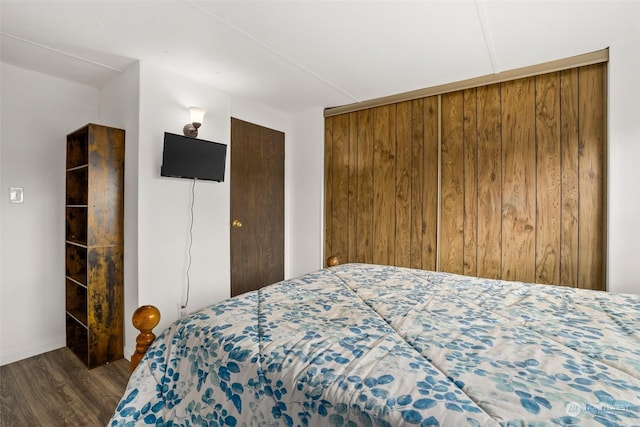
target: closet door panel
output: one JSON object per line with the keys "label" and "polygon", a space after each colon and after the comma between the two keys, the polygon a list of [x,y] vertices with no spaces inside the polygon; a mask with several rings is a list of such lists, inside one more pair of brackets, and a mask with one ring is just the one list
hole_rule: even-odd
{"label": "closet door panel", "polygon": [[355,262],[357,258],[356,250],[357,248],[357,222],[358,212],[355,208],[357,201],[358,167],[357,160],[358,126],[356,113],[349,113],[348,136],[349,134],[348,145],[348,157],[349,161],[348,172],[348,205],[347,209],[348,219],[347,246],[347,262]]}
{"label": "closet door panel", "polygon": [[535,281],[539,283],[560,284],[560,257],[561,183],[560,106],[559,73],[550,73],[536,78],[536,121],[535,126],[537,151],[536,166],[536,248],[535,256],[536,262],[536,270]]}
{"label": "closet door panel", "polygon": [[561,192],[562,196],[561,205],[560,254],[560,284],[576,288],[578,284],[578,263],[579,245],[578,236],[579,214],[578,204],[579,160],[578,148],[579,143],[578,108],[578,73],[577,69],[561,71],[560,83],[561,113],[561,153],[562,175]]}
{"label": "closet door panel", "polygon": [[598,64],[593,66],[583,67],[579,70],[579,86],[580,90],[579,103],[579,246],[579,268],[578,287],[590,289],[603,289],[604,279],[604,234],[603,230],[604,218],[604,111],[604,65]]}
{"label": "closet door panel", "polygon": [[411,207],[412,203],[411,182],[412,139],[411,124],[411,104],[408,100],[407,102],[398,103],[396,107],[396,154],[395,191],[396,195],[395,206],[396,215],[395,226],[395,265],[405,267],[409,267],[411,263]]}
{"label": "closet door panel", "polygon": [[376,107],[373,111],[374,119],[374,216],[373,220],[374,228],[373,233],[374,245],[373,262],[377,264],[394,265],[395,261],[395,161],[395,151],[396,147],[395,140],[395,109],[395,105]]}
{"label": "closet door panel", "polygon": [[478,189],[477,156],[478,149],[477,142],[477,100],[476,92],[476,88],[463,91],[464,112],[463,110],[464,162],[463,166],[464,172],[464,251],[463,272],[464,274],[473,276],[477,275],[477,245],[478,213]]}
{"label": "closet door panel", "polygon": [[358,133],[357,142],[357,157],[356,161],[357,177],[357,201],[356,208],[357,214],[356,233],[357,237],[356,262],[373,263],[373,208],[374,180],[373,157],[374,153],[373,146],[373,131],[372,112],[370,109],[357,112]]}
{"label": "closet door panel", "polygon": [[439,170],[439,141],[438,96],[432,96],[424,99],[423,114],[424,146],[424,167],[423,174],[424,178],[423,195],[423,231],[422,254],[422,269],[435,270],[437,269],[438,199],[439,178],[438,174]]}
{"label": "closet door panel", "polygon": [[332,156],[333,160],[332,181],[332,219],[331,238],[332,254],[337,256],[343,260],[348,260],[349,202],[348,186],[349,182],[349,114],[335,117],[333,125],[333,139]]}
{"label": "closet door panel", "polygon": [[411,197],[411,202],[410,267],[415,268],[422,268],[422,253],[424,233],[423,217],[424,193],[425,184],[424,179],[424,126],[423,115],[424,99],[411,101],[411,170],[410,175]]}
{"label": "closet door panel", "polygon": [[503,170],[502,185],[502,279],[532,282],[535,278],[535,191],[536,187],[535,176],[535,90],[533,78],[528,78],[502,83],[502,166]]}
{"label": "closet door panel", "polygon": [[441,162],[441,219],[440,258],[439,269],[442,271],[462,274],[464,270],[463,266],[464,258],[464,167],[463,132],[463,92],[455,92],[448,94],[442,95],[441,102],[442,113]]}
{"label": "closet door panel", "polygon": [[478,190],[477,249],[477,276],[496,279],[501,277],[502,247],[502,179],[501,88],[498,84],[477,88],[477,125],[478,131],[477,156],[478,160],[477,173]]}

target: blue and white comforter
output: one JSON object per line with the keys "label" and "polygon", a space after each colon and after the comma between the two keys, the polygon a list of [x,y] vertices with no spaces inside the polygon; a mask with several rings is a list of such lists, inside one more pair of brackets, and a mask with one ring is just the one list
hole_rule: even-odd
{"label": "blue and white comforter", "polygon": [[158,337],[133,375],[109,425],[114,426],[149,425],[280,426],[627,426],[640,425],[640,297],[552,286],[488,280],[448,274],[374,265],[349,264],[316,272],[212,305],[172,325]]}

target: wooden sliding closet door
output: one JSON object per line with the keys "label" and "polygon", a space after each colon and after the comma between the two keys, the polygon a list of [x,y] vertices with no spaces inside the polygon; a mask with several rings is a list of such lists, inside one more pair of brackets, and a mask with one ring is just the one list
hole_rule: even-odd
{"label": "wooden sliding closet door", "polygon": [[338,255],[343,260],[425,268],[482,277],[555,284],[604,290],[605,252],[605,92],[606,64],[601,63],[537,76],[524,78],[326,118],[326,255]]}
{"label": "wooden sliding closet door", "polygon": [[604,170],[605,154],[604,131],[604,65],[600,64],[442,95],[442,153],[440,270],[483,277],[604,289]]}
{"label": "wooden sliding closet door", "polygon": [[578,69],[578,85],[579,89],[577,98],[578,112],[578,187],[577,191],[578,207],[577,212],[569,212],[577,215],[578,242],[576,244],[579,248],[577,270],[568,273],[578,275],[577,284],[581,288],[604,289],[605,281],[605,216],[606,197],[605,190],[605,165],[606,155],[605,132],[605,65],[601,64]]}
{"label": "wooden sliding closet door", "polygon": [[325,125],[326,140],[325,149],[325,253],[338,256],[344,262],[360,262],[408,266],[432,270],[436,268],[437,193],[432,190],[437,187],[438,173],[437,96],[327,118]]}

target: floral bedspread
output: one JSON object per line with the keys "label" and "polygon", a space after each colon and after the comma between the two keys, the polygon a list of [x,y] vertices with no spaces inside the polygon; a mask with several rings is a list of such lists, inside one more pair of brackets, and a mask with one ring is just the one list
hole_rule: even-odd
{"label": "floral bedspread", "polygon": [[464,276],[377,265],[347,264],[289,280],[209,306],[171,325],[156,340],[133,375],[109,425],[114,426],[150,425],[213,426],[550,426],[640,426],[640,296],[473,278]]}

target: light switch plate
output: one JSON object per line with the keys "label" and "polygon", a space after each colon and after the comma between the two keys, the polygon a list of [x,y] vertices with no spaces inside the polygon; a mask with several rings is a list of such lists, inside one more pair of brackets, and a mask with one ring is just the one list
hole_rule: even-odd
{"label": "light switch plate", "polygon": [[22,187],[10,187],[9,190],[10,199],[10,203],[23,203],[24,188]]}

